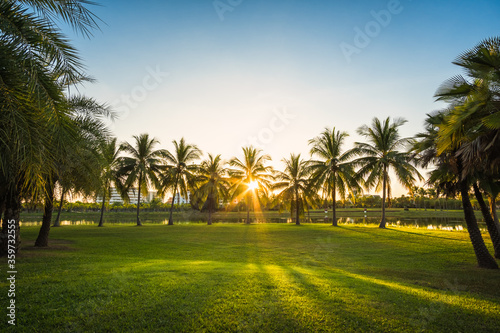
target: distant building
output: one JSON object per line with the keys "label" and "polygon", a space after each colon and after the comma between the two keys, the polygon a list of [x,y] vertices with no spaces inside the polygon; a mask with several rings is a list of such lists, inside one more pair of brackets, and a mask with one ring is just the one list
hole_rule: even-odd
{"label": "distant building", "polygon": [[[189,204],[191,200],[191,195],[189,190],[187,193],[187,198],[183,197],[180,193],[176,193],[174,204]],[[168,197],[170,198],[166,201],[170,203],[172,202],[172,197]]]}
{"label": "distant building", "polygon": [[[109,201],[110,204],[117,203],[122,204],[125,202],[124,201],[121,196],[116,189],[117,188],[112,187],[111,190]],[[157,191],[153,190],[154,191],[148,191],[148,192],[147,196],[141,195],[141,203],[148,203],[150,202],[157,197]],[[129,200],[130,199],[130,204],[135,204],[137,203],[138,193],[137,188],[133,188],[128,191]],[[102,202],[102,196],[98,196],[96,199],[96,202]]]}

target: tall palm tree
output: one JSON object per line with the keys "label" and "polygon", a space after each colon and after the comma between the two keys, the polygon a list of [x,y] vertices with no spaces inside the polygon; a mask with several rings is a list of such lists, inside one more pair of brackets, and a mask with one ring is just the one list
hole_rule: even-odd
{"label": "tall palm tree", "polygon": [[447,109],[434,114],[428,115],[426,122],[426,132],[417,134],[417,139],[414,144],[413,149],[419,162],[422,167],[427,167],[434,164],[435,168],[431,172],[427,183],[437,187],[440,191],[445,193],[454,197],[456,192],[461,192],[462,203],[467,229],[479,266],[486,268],[497,268],[498,266],[486,247],[474,214],[469,195],[470,183],[470,177],[464,176],[462,162],[460,156],[456,154],[456,147],[450,146],[445,150],[439,151],[439,136],[440,128],[451,110]]}
{"label": "tall palm tree", "polygon": [[310,151],[311,156],[315,156],[320,159],[311,161],[312,177],[319,188],[331,198],[333,207],[332,212],[332,225],[337,227],[336,208],[336,197],[337,191],[344,198],[348,192],[358,191],[361,189],[358,182],[355,177],[354,165],[349,161],[353,154],[352,150],[343,152],[342,147],[345,141],[348,136],[348,132],[342,132],[327,128],[318,136],[308,141],[312,147]]}
{"label": "tall palm tree", "polygon": [[[86,7],[90,1],[20,0],[0,2],[0,20],[2,27],[2,36],[0,46],[0,122],[3,128],[0,132],[1,175],[0,197],[3,201],[3,224],[0,239],[0,255],[5,255],[7,243],[3,241],[7,231],[6,221],[15,220],[16,237],[20,236],[19,217],[21,197],[42,196],[47,187],[47,175],[54,172],[57,161],[54,153],[59,147],[51,145],[50,134],[77,126],[66,120],[71,109],[65,106],[66,98],[64,88],[85,78],[83,67],[78,54],[58,28],[59,20],[69,23],[76,30],[89,36],[91,30],[97,28],[96,18]],[[19,237],[16,241],[16,251],[20,242]]]}
{"label": "tall palm tree", "polygon": [[437,100],[448,102],[449,106],[446,110],[444,119],[439,126],[438,136],[436,142],[438,154],[451,152],[456,162],[465,220],[467,224],[470,238],[480,267],[491,268],[498,268],[497,264],[485,246],[469,199],[469,191],[472,184],[486,222],[490,236],[495,246],[495,253],[500,257],[500,237],[493,218],[487,210],[476,182],[478,177],[491,183],[497,179],[500,169],[500,95],[498,87],[500,86],[500,74],[498,67],[500,60],[500,38],[493,38],[482,41],[474,48],[463,53],[453,63],[463,68],[468,77],[456,76],[443,83],[436,92]]}
{"label": "tall palm tree", "polygon": [[163,169],[162,159],[166,157],[168,152],[162,149],[155,150],[155,146],[160,142],[155,138],[150,138],[148,134],[144,133],[133,137],[135,141],[134,146],[127,142],[122,143],[120,149],[131,156],[125,156],[120,158],[120,165],[118,173],[118,178],[122,177],[125,179],[122,190],[122,195],[128,200],[128,192],[133,186],[137,186],[137,210],[136,217],[138,226],[142,225],[139,214],[140,210],[141,195],[147,195],[150,186],[159,187],[159,181],[158,177]]}
{"label": "tall palm tree", "polygon": [[185,197],[187,197],[188,188],[193,184],[195,173],[198,167],[194,162],[199,159],[202,153],[200,149],[196,145],[186,143],[185,139],[182,138],[178,141],[174,140],[173,142],[175,151],[173,153],[166,151],[165,157],[168,164],[166,170],[162,176],[161,185],[162,193],[166,192],[169,188],[173,194],[169,217],[168,225],[173,225],[173,212],[175,200],[177,193]]}
{"label": "tall palm tree", "polygon": [[400,151],[400,149],[406,149],[411,142],[409,138],[401,138],[398,129],[407,121],[401,118],[397,118],[391,123],[389,116],[382,122],[377,118],[373,118],[371,127],[364,125],[358,128],[357,133],[368,140],[368,143],[364,143],[356,142],[353,152],[358,155],[363,156],[352,162],[361,167],[357,173],[360,178],[364,178],[364,186],[368,190],[374,187],[378,191],[382,190],[382,215],[379,227],[386,228],[386,218],[385,213],[386,199],[391,196],[391,181],[389,175],[389,170],[393,169],[399,182],[409,190],[416,180],[415,175],[421,180],[423,179],[419,172],[411,163],[412,156],[407,151]]}
{"label": "tall palm tree", "polygon": [[273,179],[273,168],[270,166],[265,166],[267,162],[271,161],[271,157],[268,155],[262,155],[262,150],[250,146],[242,148],[243,152],[243,159],[241,160],[235,157],[230,160],[229,164],[232,168],[229,172],[233,182],[232,189],[232,197],[244,196],[246,202],[247,214],[246,224],[250,224],[250,206],[253,201],[256,205],[259,200],[259,195],[268,193],[271,188],[271,183]]}
{"label": "tall palm tree", "polygon": [[121,148],[117,143],[117,138],[113,138],[103,141],[99,146],[100,166],[101,170],[100,175],[101,186],[98,192],[102,195],[102,202],[99,222],[98,226],[102,227],[104,222],[103,218],[106,200],[108,200],[112,190],[113,185],[121,192],[123,192],[123,181],[119,176],[120,159],[119,156],[121,152]]}
{"label": "tall palm tree", "polygon": [[273,185],[273,189],[280,191],[276,196],[276,200],[285,201],[290,199],[290,208],[291,214],[295,209],[295,219],[296,225],[300,225],[299,216],[300,218],[300,212],[305,210],[308,207],[310,199],[316,199],[316,194],[311,185],[311,175],[313,171],[310,161],[301,160],[300,154],[297,155],[291,154],[289,159],[283,159],[285,166],[285,171],[277,171],[275,177],[276,181]]}
{"label": "tall palm tree", "polygon": [[212,225],[212,214],[218,206],[220,200],[224,200],[228,197],[228,193],[230,186],[228,175],[228,171],[225,167],[220,155],[213,156],[208,153],[208,158],[202,162],[197,171],[196,180],[196,194],[201,197],[207,208],[209,213],[208,220],[208,225]]}

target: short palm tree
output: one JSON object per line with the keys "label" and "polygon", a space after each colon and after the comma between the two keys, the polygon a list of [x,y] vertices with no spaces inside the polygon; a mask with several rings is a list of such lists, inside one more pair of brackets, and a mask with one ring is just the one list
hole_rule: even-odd
{"label": "short palm tree", "polygon": [[167,151],[165,156],[168,164],[165,171],[162,175],[160,189],[161,187],[161,193],[164,193],[170,189],[173,196],[170,211],[168,225],[173,225],[173,212],[175,200],[177,193],[187,198],[187,193],[189,188],[193,183],[195,179],[195,173],[198,167],[194,162],[200,159],[202,152],[196,145],[186,143],[185,139],[182,138],[178,141],[174,140],[173,142],[175,150],[173,153]]}
{"label": "short palm tree", "polygon": [[273,179],[273,168],[265,164],[271,160],[270,155],[262,155],[262,150],[250,146],[242,148],[243,152],[243,159],[241,160],[235,157],[230,160],[229,164],[232,168],[229,172],[232,179],[232,195],[233,199],[242,196],[245,198],[247,211],[247,216],[246,223],[250,224],[250,208],[252,201],[256,206],[259,200],[259,195],[268,193],[271,188],[271,183]]}
{"label": "short palm tree", "polygon": [[348,137],[348,133],[337,131],[333,128],[332,130],[327,128],[318,136],[308,142],[312,146],[310,153],[312,157],[319,158],[310,162],[310,167],[312,170],[312,178],[318,187],[330,197],[332,201],[332,225],[337,227],[336,208],[336,197],[337,191],[344,198],[348,192],[358,191],[361,189],[358,182],[355,177],[354,165],[349,161],[353,154],[351,150],[343,152],[342,147],[346,138]]}
{"label": "short palm tree", "polygon": [[374,118],[371,127],[364,125],[358,128],[357,133],[368,140],[368,143],[364,143],[356,142],[353,152],[361,157],[352,162],[361,168],[357,171],[358,178],[364,178],[364,185],[367,190],[375,187],[377,191],[382,190],[382,215],[379,227],[386,228],[386,222],[385,209],[387,197],[391,197],[391,184],[389,174],[389,170],[392,168],[400,183],[408,189],[416,182],[415,175],[422,181],[423,178],[415,167],[410,163],[412,159],[411,154],[405,151],[400,151],[400,149],[406,149],[411,142],[409,138],[401,138],[398,129],[407,121],[401,118],[397,118],[391,123],[389,116],[382,123],[378,118]]}
{"label": "short palm tree", "polygon": [[47,133],[49,145],[55,148],[52,154],[55,159],[55,164],[52,170],[42,174],[45,180],[44,195],[44,213],[39,233],[34,246],[41,247],[48,247],[48,239],[52,217],[54,193],[56,182],[84,195],[95,191],[97,184],[98,157],[96,152],[98,143],[110,134],[102,118],[113,115],[111,111],[105,106],[98,103],[93,99],[82,96],[76,96],[64,101],[68,116],[61,119],[62,127],[53,132]]}
{"label": "short palm tree", "polygon": [[276,200],[283,201],[290,200],[290,206],[291,214],[295,209],[295,221],[296,225],[300,225],[299,219],[301,211],[304,211],[308,206],[311,199],[316,199],[316,193],[311,185],[311,175],[313,170],[311,169],[310,162],[301,159],[299,154],[297,155],[291,154],[289,159],[282,159],[285,164],[285,169],[283,172],[277,171],[275,175],[276,182],[273,185],[273,189],[279,191],[276,197]]}
{"label": "short palm tree", "polygon": [[209,213],[208,218],[208,225],[212,225],[212,215],[221,200],[225,200],[228,196],[230,185],[228,175],[228,171],[225,167],[220,155],[213,156],[208,153],[208,158],[202,162],[197,171],[196,180],[196,189],[197,195],[201,197],[202,202],[205,202],[205,206],[207,207]]}
{"label": "short palm tree", "polygon": [[133,146],[127,142],[122,143],[120,149],[125,153],[127,153],[131,156],[125,156],[120,158],[120,165],[118,173],[118,178],[122,177],[125,179],[122,194],[128,201],[128,190],[134,186],[137,186],[137,227],[142,225],[139,214],[140,208],[141,194],[146,195],[150,186],[158,187],[159,183],[158,177],[163,168],[162,159],[167,155],[167,151],[160,149],[156,150],[155,147],[160,142],[155,138],[150,138],[148,134],[142,134],[134,137],[135,145]]}

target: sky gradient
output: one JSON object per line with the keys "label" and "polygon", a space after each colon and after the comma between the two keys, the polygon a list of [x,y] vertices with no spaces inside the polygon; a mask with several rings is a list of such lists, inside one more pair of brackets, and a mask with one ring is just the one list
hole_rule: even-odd
{"label": "sky gradient", "polygon": [[[272,156],[274,167],[281,168],[281,159],[295,152],[309,158],[308,140],[318,135],[326,126],[350,133],[345,149],[351,148],[354,142],[363,140],[355,132],[359,126],[371,123],[372,118],[403,117],[409,121],[401,129],[402,136],[412,136],[421,131],[426,114],[443,106],[434,102],[433,94],[442,82],[462,71],[451,62],[461,53],[486,38],[500,35],[500,1],[387,1],[253,0],[127,1],[107,0],[92,9],[103,22],[93,38],[88,39],[69,33],[86,64],[88,73],[98,81],[80,88],[80,92],[111,105],[121,116],[111,127],[119,140],[131,140],[132,136],[147,132],[161,141],[163,148],[172,149],[171,141],[185,137],[188,142],[197,144],[204,153],[221,154],[223,158],[240,157],[242,145],[254,144]],[[398,196],[407,192],[394,186],[393,195]]]}

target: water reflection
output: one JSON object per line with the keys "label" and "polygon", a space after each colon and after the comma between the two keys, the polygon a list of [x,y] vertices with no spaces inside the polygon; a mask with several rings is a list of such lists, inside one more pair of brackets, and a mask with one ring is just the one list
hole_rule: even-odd
{"label": "water reflection", "polygon": [[[428,230],[462,231],[466,229],[465,221],[455,218],[440,217],[436,218],[395,218],[387,217],[387,227],[401,227],[424,228]],[[338,225],[378,225],[380,221],[380,217],[348,217],[338,219]],[[252,217],[251,223],[295,223],[294,219],[287,217],[276,217],[278,218],[257,219]],[[61,221],[61,225],[97,225],[99,221],[83,219],[74,219],[72,220],[65,220]],[[214,219],[214,223],[246,223],[245,218],[223,217]],[[135,219],[126,220],[122,218],[118,219],[110,218],[106,218],[104,224],[136,224]],[[332,219],[326,218],[302,218],[301,223],[311,223],[330,224]],[[150,224],[168,224],[168,219],[160,218],[143,219],[141,223]],[[199,224],[208,222],[204,218],[185,219],[175,224]],[[41,221],[25,220],[21,222],[21,226],[41,226]],[[478,221],[481,231],[486,231],[486,227],[484,221]]]}

